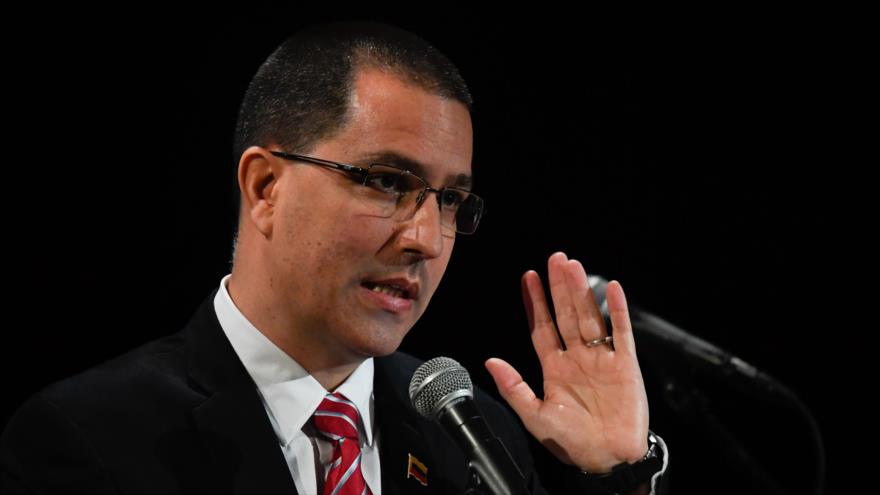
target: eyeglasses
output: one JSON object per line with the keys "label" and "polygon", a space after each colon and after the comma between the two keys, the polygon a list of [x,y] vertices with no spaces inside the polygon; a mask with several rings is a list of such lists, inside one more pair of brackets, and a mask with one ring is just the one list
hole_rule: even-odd
{"label": "eyeglasses", "polygon": [[295,154],[278,151],[269,151],[275,156],[292,161],[300,161],[344,171],[356,182],[365,187],[363,191],[365,202],[375,214],[388,218],[393,217],[403,220],[411,218],[424,201],[428,192],[436,193],[441,214],[440,222],[445,234],[451,235],[455,232],[466,234],[473,234],[484,212],[483,199],[467,190],[449,186],[438,189],[429,187],[426,180],[408,170],[391,165],[381,164],[372,164],[366,168]]}

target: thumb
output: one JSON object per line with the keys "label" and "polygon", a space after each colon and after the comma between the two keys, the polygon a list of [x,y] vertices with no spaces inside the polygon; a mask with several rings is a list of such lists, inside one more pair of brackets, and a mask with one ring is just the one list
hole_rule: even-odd
{"label": "thumb", "polygon": [[525,424],[529,424],[529,419],[536,414],[542,403],[541,399],[537,398],[533,391],[516,370],[504,360],[497,358],[491,358],[485,362],[485,366],[493,378],[501,396],[511,407]]}

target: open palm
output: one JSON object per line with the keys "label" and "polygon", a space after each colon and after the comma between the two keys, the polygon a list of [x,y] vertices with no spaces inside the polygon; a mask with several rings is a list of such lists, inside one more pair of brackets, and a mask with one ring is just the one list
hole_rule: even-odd
{"label": "open palm", "polygon": [[590,289],[585,269],[577,260],[570,260],[562,253],[555,253],[548,261],[550,289],[558,325],[558,332],[548,308],[540,278],[534,271],[526,272],[522,279],[523,296],[534,346],[541,364],[544,386],[544,399],[538,398],[513,367],[497,357],[485,363],[502,395],[521,419],[527,429],[562,461],[593,473],[607,472],[616,464],[639,460],[648,449],[647,440],[649,418],[647,398],[635,351],[635,346],[623,289],[615,280],[607,285],[606,295],[612,326],[613,344],[587,345],[607,335],[601,314]]}

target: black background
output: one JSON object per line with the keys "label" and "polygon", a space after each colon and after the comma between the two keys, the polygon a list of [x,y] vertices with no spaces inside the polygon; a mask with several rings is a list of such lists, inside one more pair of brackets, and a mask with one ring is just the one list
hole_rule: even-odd
{"label": "black background", "polygon": [[[849,168],[847,128],[861,101],[854,94],[865,62],[852,55],[860,34],[834,18],[716,12],[608,15],[595,12],[511,12],[502,17],[437,6],[418,12],[381,13],[365,8],[342,15],[277,6],[217,11],[47,12],[10,43],[8,114],[13,131],[7,168],[10,283],[14,291],[3,351],[6,398],[0,418],[3,422],[24,398],[46,384],[99,363],[136,345],[177,331],[228,270],[234,218],[231,141],[237,108],[251,75],[275,46],[297,27],[323,20],[366,18],[391,22],[422,35],[458,64],[475,97],[475,185],[491,210],[476,235],[459,239],[445,279],[428,310],[404,342],[403,349],[425,358],[446,354],[464,363],[478,385],[495,390],[481,363],[490,356],[503,357],[518,367],[537,390],[541,383],[520,299],[519,278],[529,268],[546,276],[546,257],[559,250],[582,261],[589,272],[622,282],[631,306],[642,307],[728,350],[788,385],[816,415],[829,456],[828,493],[841,489],[849,472],[844,463],[859,457],[837,422],[857,421],[848,411],[853,390],[866,389],[863,377],[843,373],[841,367],[856,360],[843,343],[864,343],[843,320],[858,311],[849,275],[862,276],[851,236],[857,208],[848,204],[865,182]],[[673,370],[678,357],[639,349],[651,401],[651,427],[670,443],[674,468],[670,476],[675,493],[753,493],[759,490],[726,459],[721,442],[703,429],[701,416],[675,410],[663,397],[663,373],[671,373],[678,386],[695,386],[712,413],[782,485],[802,494],[812,475],[807,427],[785,407],[759,399],[696,370]]]}

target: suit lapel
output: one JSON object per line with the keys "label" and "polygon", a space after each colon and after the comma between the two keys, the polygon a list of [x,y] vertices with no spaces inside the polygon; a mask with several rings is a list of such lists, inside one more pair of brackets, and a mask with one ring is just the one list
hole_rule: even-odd
{"label": "suit lapel", "polygon": [[[213,307],[216,289],[205,300],[190,320],[184,332],[187,339],[187,364],[188,386],[206,396],[206,400],[191,410],[191,420],[202,441],[209,467],[203,478],[212,480],[212,487],[206,491],[220,493],[297,493],[288,466],[254,383],[223,332]],[[455,452],[455,448],[436,424],[421,416],[413,409],[408,397],[408,382],[415,367],[398,354],[375,360],[374,390],[376,418],[378,422],[382,493],[388,495],[407,494],[426,495],[459,492],[466,466]],[[414,471],[424,471],[421,481]]]}
{"label": "suit lapel", "polygon": [[289,469],[255,385],[222,330],[213,307],[216,289],[202,304],[187,325],[187,360],[189,385],[207,396],[206,400],[191,411],[192,422],[199,434],[212,468],[208,478],[214,480],[213,491],[225,493],[297,493]]}
{"label": "suit lapel", "polygon": [[[411,494],[437,494],[446,492],[447,481],[432,452],[432,448],[443,448],[438,445],[432,445],[424,433],[436,428],[431,422],[421,416],[413,409],[406,396],[409,377],[400,371],[405,368],[397,362],[395,355],[385,358],[375,358],[374,393],[376,415],[379,427],[380,455],[382,486],[382,495]],[[427,484],[422,484],[417,474],[423,471],[421,467],[425,467],[423,481]]]}

